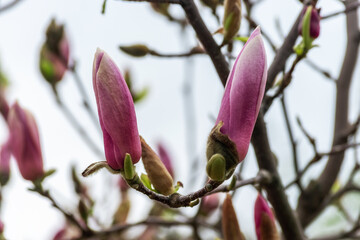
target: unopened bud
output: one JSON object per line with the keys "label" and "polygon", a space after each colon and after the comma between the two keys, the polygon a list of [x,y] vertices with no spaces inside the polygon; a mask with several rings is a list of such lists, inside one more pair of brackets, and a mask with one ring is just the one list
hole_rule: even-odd
{"label": "unopened bud", "polygon": [[[208,138],[206,155],[209,162],[213,155],[218,154],[222,156],[225,160],[225,179],[230,178],[231,174],[239,162],[238,154],[235,143],[231,141],[229,137],[221,132],[220,130],[223,124],[221,120],[212,130]],[[221,162],[218,159],[219,163]]]}
{"label": "unopened bud", "polygon": [[10,141],[5,142],[0,148],[0,184],[1,186],[5,186],[7,183],[9,179],[10,175],[10,160],[11,154]]}
{"label": "unopened bud", "polygon": [[[299,25],[298,29],[299,35],[303,35],[304,34],[303,29],[304,25],[304,21],[309,21],[309,27],[308,32],[310,36],[310,37],[314,39],[318,37],[320,33],[320,9],[317,9],[312,6],[309,6],[303,10],[302,13],[303,18]],[[308,20],[304,19],[306,18],[305,16],[307,13],[308,12],[309,18]]]}
{"label": "unopened bud", "polygon": [[130,180],[134,179],[134,178],[136,174],[132,160],[130,154],[126,153],[124,161],[124,173],[125,179]]}
{"label": "unopened bud", "polygon": [[136,45],[126,46],[121,46],[119,47],[120,49],[121,50],[127,54],[132,56],[135,57],[142,57],[147,55],[150,51],[146,45],[138,44],[134,44]]}
{"label": "unopened bud", "polygon": [[216,193],[204,197],[201,202],[200,208],[200,212],[205,216],[207,216],[214,212],[218,207],[219,205],[219,195],[220,194]]}
{"label": "unopened bud", "polygon": [[223,25],[224,31],[224,35],[223,44],[225,44],[231,41],[234,36],[236,35],[239,30],[241,21],[241,1],[239,0],[225,0],[224,7],[225,12],[224,13]]}
{"label": "unopened bud", "polygon": [[222,215],[222,229],[224,237],[224,240],[235,240],[233,239],[241,240],[245,240],[245,239],[240,229],[235,210],[233,206],[231,196],[227,194],[223,204]]}
{"label": "unopened bud", "polygon": [[218,0],[200,0],[202,4],[203,2],[203,4],[208,7],[213,11],[211,12],[215,12],[217,7],[220,3],[220,1]]}
{"label": "unopened bud", "polygon": [[129,213],[131,205],[129,198],[125,197],[127,198],[123,198],[116,211],[113,218],[113,222],[117,224],[123,224],[125,223]]}
{"label": "unopened bud", "polygon": [[157,191],[164,195],[169,195],[174,193],[173,180],[170,174],[167,170],[164,164],[142,137],[141,139],[142,155],[142,159],[145,169],[152,184]]}
{"label": "unopened bud", "polygon": [[254,215],[255,223],[255,228],[258,240],[279,240],[280,238],[276,228],[275,222],[275,218],[270,208],[267,203],[267,202],[261,195],[259,193],[255,203]]}
{"label": "unopened bud", "polygon": [[69,44],[68,40],[64,31],[64,25],[58,24],[56,22],[53,18],[47,29],[46,34],[46,40],[41,49],[40,56],[40,61],[39,63],[41,72],[46,81],[53,85],[54,85],[62,79],[67,69],[69,60]]}
{"label": "unopened bud", "polygon": [[226,161],[222,155],[217,153],[212,156],[208,162],[206,168],[207,173],[209,177],[210,178],[215,181],[219,181],[220,182],[225,180],[226,170]]}
{"label": "unopened bud", "polygon": [[169,8],[169,3],[152,2],[150,4],[153,10],[158,13],[165,16],[169,16],[170,15],[168,10]]}

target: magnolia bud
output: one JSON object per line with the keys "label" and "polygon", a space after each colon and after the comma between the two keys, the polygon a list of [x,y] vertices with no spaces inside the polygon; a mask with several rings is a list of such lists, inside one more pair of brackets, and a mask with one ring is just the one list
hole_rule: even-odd
{"label": "magnolia bud", "polygon": [[174,178],[174,171],[172,163],[172,158],[171,158],[169,153],[167,149],[164,144],[160,143],[158,143],[158,152],[161,160],[164,164],[166,168],[172,177]]}
{"label": "magnolia bud", "polygon": [[224,7],[225,13],[224,11],[223,27],[224,31],[224,35],[223,44],[225,44],[231,41],[234,36],[236,35],[239,30],[241,21],[241,1],[239,0],[225,0]]}
{"label": "magnolia bud", "polygon": [[145,141],[142,137],[141,139],[142,155],[142,159],[145,169],[152,184],[157,191],[164,195],[169,195],[174,193],[173,180],[170,174],[161,160]]}
{"label": "magnolia bud", "polygon": [[300,22],[298,29],[299,35],[303,35],[303,29],[305,18],[306,13],[309,12],[309,33],[310,37],[314,39],[318,37],[320,33],[320,17],[319,12],[320,14],[320,9],[317,9],[312,6],[308,6],[308,7],[303,9],[302,14],[302,19]]}
{"label": "magnolia bud", "polygon": [[47,29],[46,34],[46,40],[41,49],[40,56],[40,70],[42,74],[46,81],[53,85],[59,82],[63,77],[68,67],[69,57],[69,43],[65,33],[63,25],[58,25],[53,18]]}
{"label": "magnolia bud", "polygon": [[171,4],[167,3],[153,2],[152,2],[150,4],[154,11],[160,14],[165,16],[169,16],[170,15],[168,9],[169,9],[169,5]]}
{"label": "magnolia bud", "polygon": [[8,124],[10,132],[10,141],[11,149],[12,153],[16,160],[20,171],[24,179],[34,181],[44,176],[43,161],[38,130],[37,125],[34,118],[30,112],[21,108],[17,101],[11,108],[9,113],[8,120]]}
{"label": "magnolia bud", "polygon": [[222,229],[224,237],[224,240],[245,240],[245,239],[240,229],[236,214],[233,206],[231,197],[228,193],[223,203],[222,216]]}
{"label": "magnolia bud", "polygon": [[200,208],[200,212],[205,216],[207,216],[214,212],[218,207],[219,205],[219,195],[220,194],[216,193],[204,197],[201,202]]}
{"label": "magnolia bud", "polygon": [[217,153],[221,154],[226,160],[226,172],[227,178],[231,176],[231,172],[235,169],[236,165],[244,159],[247,153],[255,123],[259,112],[265,89],[267,75],[266,56],[259,26],[253,32],[239,54],[229,75],[225,88],[225,90],[220,109],[215,126],[211,132],[208,139],[207,154],[208,161],[212,155]]}
{"label": "magnolia bud", "polygon": [[134,44],[136,45],[126,46],[120,46],[119,48],[124,52],[129,55],[133,56],[134,57],[142,57],[147,55],[150,51],[147,46],[140,44]]}
{"label": "magnolia bud", "polygon": [[115,213],[113,218],[113,222],[117,224],[123,224],[125,223],[129,213],[131,205],[131,203],[128,197],[123,197],[125,198],[122,198],[121,202],[118,207]]}
{"label": "magnolia bud", "polygon": [[124,164],[126,153],[131,156],[132,164],[138,162],[141,156],[141,148],[136,118],[135,110],[132,97],[124,79],[119,69],[111,58],[103,51],[98,49],[95,55],[93,65],[93,86],[97,105],[100,124],[103,134],[106,161],[111,168],[115,170],[120,170],[124,168]]}
{"label": "magnolia bud", "polygon": [[11,154],[10,141],[5,142],[0,148],[0,182],[1,186],[5,186],[9,179],[10,175],[10,160]]}
{"label": "magnolia bud", "polygon": [[259,193],[255,203],[255,209],[254,213],[255,225],[257,237],[258,240],[279,240],[280,238],[277,231],[275,223],[275,219],[273,214],[265,199],[264,199]]}
{"label": "magnolia bud", "polygon": [[225,180],[226,170],[226,161],[224,157],[220,154],[219,153],[212,155],[207,164],[206,169],[208,175],[212,180],[221,182]]}

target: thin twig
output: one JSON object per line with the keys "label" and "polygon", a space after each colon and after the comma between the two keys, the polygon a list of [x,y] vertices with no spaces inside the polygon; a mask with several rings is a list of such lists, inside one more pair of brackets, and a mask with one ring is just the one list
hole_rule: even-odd
{"label": "thin twig", "polygon": [[298,173],[295,179],[291,181],[288,185],[286,185],[285,189],[287,189],[295,183],[296,183],[301,180],[302,177],[312,165],[320,161],[323,157],[328,156],[335,155],[343,152],[350,148],[355,148],[355,149],[360,146],[360,143],[356,143],[352,144],[345,144],[334,146],[331,151],[323,153],[315,152],[315,155],[302,170]]}
{"label": "thin twig", "polygon": [[[294,138],[293,133],[288,114],[285,102],[285,95],[283,94],[281,98],[281,104],[285,121],[286,122],[287,130],[289,137],[290,142],[292,147],[293,157],[294,168],[296,176],[299,174],[299,167],[297,153],[297,144]],[[300,190],[303,191],[303,189],[300,181],[298,181],[296,182]]]}
{"label": "thin twig", "polygon": [[336,82],[337,79],[331,75],[329,71],[323,69],[314,62],[312,61],[308,58],[306,60],[305,58],[305,63],[309,64],[307,65],[309,66],[319,73],[323,75],[326,78],[334,82]]}
{"label": "thin twig", "polygon": [[15,0],[5,5],[1,6],[0,7],[0,13],[2,13],[7,10],[11,9],[13,7],[17,4],[21,2],[21,0]]}
{"label": "thin twig", "polygon": [[[166,227],[179,226],[188,226],[192,227],[192,219],[187,219],[183,221],[175,220],[165,220],[161,218],[157,217],[149,217],[145,220],[144,220],[134,223],[123,224],[115,226],[112,227],[106,230],[99,231],[95,231],[92,236],[89,236],[89,238],[83,238],[85,237],[77,238],[76,238],[72,240],[81,239],[94,239],[94,237],[104,237],[109,236],[115,234],[121,233],[126,230],[134,227],[143,225],[152,226],[162,226]],[[198,221],[197,223],[202,226],[205,227],[209,228],[213,228],[213,226],[202,221]]]}
{"label": "thin twig", "polygon": [[301,55],[297,55],[297,56],[293,62],[291,67],[287,73],[285,74],[277,91],[273,96],[269,97],[265,97],[264,100],[263,105],[264,113],[266,113],[275,99],[280,96],[289,85],[290,84],[292,79],[292,75],[294,71],[296,66],[305,56],[305,54]]}
{"label": "thin twig", "polygon": [[256,175],[258,176],[249,179],[243,180],[237,180],[234,187],[235,188],[229,189],[229,185],[220,187],[214,190],[207,194],[208,195],[209,195],[220,192],[227,192],[240,188],[244,186],[258,184],[260,184],[264,182],[264,176],[260,175]]}
{"label": "thin twig", "polygon": [[150,55],[158,57],[170,58],[174,58],[189,57],[200,54],[206,54],[206,52],[200,47],[194,47],[189,51],[184,53],[172,54],[167,54],[156,52],[158,51],[150,50],[149,53]]}
{"label": "thin twig", "polygon": [[357,9],[360,5],[360,2],[357,1],[352,4],[353,5],[348,5],[345,9],[345,10],[338,11],[321,17],[321,20],[325,20],[339,15],[342,14],[357,10]]}
{"label": "thin twig", "polygon": [[60,206],[50,194],[48,190],[44,190],[41,185],[41,187],[37,187],[35,186],[32,190],[38,193],[42,196],[48,199],[56,209],[58,209],[66,218],[68,220],[76,226],[82,231],[82,235],[85,236],[92,236],[92,230],[88,228],[89,227],[85,224],[79,223],[81,222],[77,220],[75,216],[65,210],[61,207]]}
{"label": "thin twig", "polygon": [[55,88],[53,88],[53,89],[57,104],[65,116],[71,124],[79,134],[88,146],[98,157],[103,158],[104,154],[102,152],[92,140],[82,126],[63,102],[57,92]]}
{"label": "thin twig", "polygon": [[128,181],[128,184],[133,188],[149,197],[150,199],[155,200],[169,206],[169,207],[176,208],[183,207],[187,207],[191,206],[192,201],[194,201],[205,196],[207,194],[221,185],[222,182],[217,182],[210,180],[208,181],[204,187],[196,191],[186,195],[182,195],[177,193],[172,194],[169,196],[165,196],[154,192],[149,189],[143,185],[143,184],[137,177],[133,180]]}
{"label": "thin twig", "polygon": [[78,89],[82,98],[84,108],[88,114],[94,125],[97,130],[100,131],[99,126],[98,118],[92,107],[91,107],[88,95],[77,71],[75,65],[74,66],[68,67],[74,78],[76,86]]}
{"label": "thin twig", "polygon": [[[360,40],[359,36],[359,24],[357,11],[351,11],[346,13],[347,40],[347,44],[341,70],[336,85],[336,93],[335,120],[332,146],[347,144],[349,138],[343,134],[348,128],[349,95],[349,91],[358,56],[358,52]],[[330,155],[324,169],[317,180],[313,181],[314,184],[308,186],[299,198],[297,212],[303,226],[309,225],[319,213],[317,210],[329,193],[333,185],[336,180],[344,159],[344,152],[341,153]],[[344,3],[346,8],[353,5],[354,0],[346,0]]]}
{"label": "thin twig", "polygon": [[[269,35],[264,30],[262,27],[261,32],[262,36],[266,39],[273,51],[275,52],[277,51],[277,47],[276,46]],[[255,28],[260,25],[256,23],[252,18],[247,15],[245,15],[245,20],[246,18],[251,28]]]}

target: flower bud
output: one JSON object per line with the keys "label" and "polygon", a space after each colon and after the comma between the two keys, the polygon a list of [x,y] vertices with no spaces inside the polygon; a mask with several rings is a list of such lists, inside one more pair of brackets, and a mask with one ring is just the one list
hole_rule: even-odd
{"label": "flower bud", "polygon": [[164,195],[169,195],[174,193],[173,180],[170,174],[161,160],[145,141],[142,137],[141,139],[142,155],[142,159],[145,169],[152,184],[157,191]]}
{"label": "flower bud", "polygon": [[126,222],[128,215],[130,211],[131,205],[130,199],[127,197],[123,197],[125,198],[122,198],[120,203],[113,217],[113,223],[119,224],[123,224]]}
{"label": "flower bud", "polygon": [[320,17],[319,12],[320,14],[320,9],[317,9],[312,6],[308,6],[308,7],[303,9],[302,14],[302,19],[300,22],[298,29],[299,35],[303,35],[303,27],[305,18],[303,17],[305,16],[307,11],[309,11],[310,23],[309,29],[309,33],[310,37],[314,39],[318,37],[320,33]]}
{"label": "flower bud", "polygon": [[5,95],[5,91],[8,84],[8,81],[5,75],[0,71],[0,112],[6,121],[9,109],[9,106],[6,100]]}
{"label": "flower bud", "polygon": [[103,51],[99,49],[96,52],[93,65],[93,84],[97,105],[100,124],[103,134],[105,153],[107,162],[112,169],[116,170],[120,170],[124,168],[124,160],[127,153],[130,155],[133,163],[138,162],[141,156],[141,149],[140,138],[138,132],[134,104],[130,93],[125,81],[120,72],[120,71],[111,58]]}
{"label": "flower bud", "polygon": [[3,221],[0,220],[0,233],[1,235],[4,231],[4,225]]}
{"label": "flower bud", "polygon": [[224,240],[236,240],[234,239],[241,240],[245,240],[245,239],[240,229],[235,210],[234,209],[231,197],[228,193],[223,203],[222,212],[222,229],[224,237]]}
{"label": "flower bud", "polygon": [[40,60],[39,64],[41,73],[47,82],[54,86],[57,83],[62,79],[68,67],[69,57],[69,43],[64,31],[64,26],[56,24],[55,20],[53,19],[47,29],[46,34],[47,38],[41,49],[40,54]]}
{"label": "flower bud", "polygon": [[34,118],[30,112],[26,110],[21,108],[17,102],[11,107],[9,112],[8,119],[8,124],[10,132],[10,141],[11,149],[12,153],[16,160],[20,171],[24,179],[34,181],[44,176],[43,165],[43,161],[38,130],[37,125]]}
{"label": "flower bud", "polygon": [[200,208],[200,212],[205,216],[207,216],[214,212],[218,207],[219,205],[219,195],[220,194],[216,193],[204,197],[201,202]]}
{"label": "flower bud", "polygon": [[224,157],[221,154],[217,153],[213,155],[212,155],[207,164],[206,169],[208,175],[212,180],[221,182],[225,180],[226,172],[226,161]]}
{"label": "flower bud", "polygon": [[70,239],[79,238],[81,234],[81,233],[78,228],[73,225],[67,224],[57,231],[52,239],[55,240],[61,240]]}
{"label": "flower bud", "polygon": [[170,14],[168,8],[169,10],[169,5],[171,4],[167,3],[153,2],[152,2],[150,4],[153,10],[158,13],[165,16],[169,16]]}
{"label": "flower bud", "polygon": [[10,141],[5,142],[0,148],[0,182],[1,186],[5,186],[9,179],[10,175],[10,160],[11,154]]}
{"label": "flower bud", "polygon": [[173,179],[174,177],[174,172],[171,158],[166,148],[163,143],[158,143],[157,148],[158,146],[158,152],[161,160],[172,177]]}
{"label": "flower bud", "polygon": [[211,9],[213,13],[216,13],[216,9],[219,4],[220,6],[220,1],[218,0],[200,0],[202,4],[203,4]]}
{"label": "flower bud", "polygon": [[120,46],[119,48],[124,52],[129,55],[133,56],[134,57],[142,57],[147,55],[150,51],[147,46],[140,44],[134,44],[136,45],[126,46]]}
{"label": "flower bud", "polygon": [[231,41],[234,36],[236,36],[237,32],[239,31],[241,20],[241,1],[239,0],[225,0],[224,7],[224,16],[223,23],[224,35],[223,44],[225,44]]}
{"label": "flower bud", "polygon": [[0,88],[0,111],[1,115],[5,118],[3,119],[7,119],[8,114],[9,110],[9,106],[5,98],[3,93]]}
{"label": "flower bud", "polygon": [[279,240],[280,238],[277,231],[275,223],[275,219],[273,214],[266,201],[259,193],[255,203],[254,217],[255,219],[255,225],[257,237],[258,240]]}
{"label": "flower bud", "polygon": [[265,50],[259,26],[253,32],[246,43],[238,56],[230,73],[225,88],[225,90],[220,109],[216,122],[216,125],[209,136],[207,150],[207,158],[210,159],[213,154],[220,153],[226,159],[226,169],[227,173],[235,168],[237,164],[243,160],[247,153],[252,133],[260,108],[264,93],[267,76],[267,71]]}

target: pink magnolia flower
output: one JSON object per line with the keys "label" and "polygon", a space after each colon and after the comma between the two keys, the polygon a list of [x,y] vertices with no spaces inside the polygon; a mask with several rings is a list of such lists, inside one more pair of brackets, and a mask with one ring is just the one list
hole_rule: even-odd
{"label": "pink magnolia flower", "polygon": [[30,112],[26,110],[21,108],[17,102],[11,107],[9,112],[8,119],[8,124],[10,131],[10,139],[11,149],[12,153],[16,160],[19,167],[20,172],[24,179],[33,181],[43,176],[44,173],[43,168],[43,161],[38,130],[37,125],[34,118]]}
{"label": "pink magnolia flower", "polygon": [[10,138],[9,141],[5,142],[0,148],[0,182],[1,186],[3,186],[8,182],[10,174],[10,159],[11,155],[10,142]]}
{"label": "pink magnolia flower", "polygon": [[268,205],[266,200],[264,199],[260,193],[259,193],[255,203],[254,217],[255,219],[255,225],[257,237],[258,240],[275,239],[279,238],[278,237],[277,232],[275,224],[275,219],[273,213]]}
{"label": "pink magnolia flower", "polygon": [[105,153],[107,162],[112,169],[119,170],[124,168],[124,160],[126,153],[130,154],[133,162],[134,163],[138,162],[141,156],[141,145],[137,125],[135,110],[132,97],[124,79],[114,61],[103,51],[99,49],[96,52],[93,65],[93,86],[97,104],[100,123],[103,134]]}
{"label": "pink magnolia flower", "polygon": [[231,71],[226,84],[225,90],[220,109],[216,122],[217,125],[221,120],[224,124],[219,131],[226,135],[235,143],[240,162],[244,159],[247,153],[252,133],[260,108],[264,93],[267,76],[267,72],[266,55],[264,45],[260,31],[260,27],[257,27],[253,32],[244,46],[237,58]]}
{"label": "pink magnolia flower", "polygon": [[[316,38],[319,36],[320,32],[320,14],[319,16],[320,9],[317,9],[311,6],[308,6],[312,8],[311,12],[310,23],[310,36],[315,39]],[[299,35],[303,35],[302,34],[303,21],[301,19],[298,29]],[[302,16],[304,16],[308,8],[304,8],[302,12]]]}
{"label": "pink magnolia flower", "polygon": [[172,177],[174,178],[174,171],[171,158],[166,148],[163,143],[158,143],[158,150],[159,156],[161,160]]}

